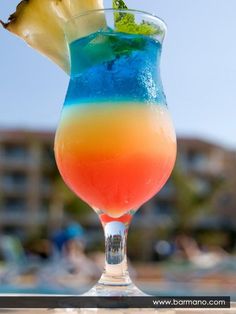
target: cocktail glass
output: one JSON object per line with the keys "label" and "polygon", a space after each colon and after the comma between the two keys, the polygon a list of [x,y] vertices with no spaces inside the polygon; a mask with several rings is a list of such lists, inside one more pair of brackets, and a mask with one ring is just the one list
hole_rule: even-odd
{"label": "cocktail glass", "polygon": [[[65,31],[69,45],[71,65],[71,78],[55,139],[55,154],[58,168],[65,182],[79,197],[90,205],[99,216],[105,235],[105,269],[99,281],[86,295],[121,296],[144,295],[132,282],[127,271],[126,242],[128,230],[133,216],[140,206],[156,194],[163,186],[169,177],[174,165],[176,154],[176,142],[175,133],[167,107],[160,76],[160,58],[163,40],[166,30],[165,22],[154,16],[140,11],[107,9],[87,12],[68,21]],[[88,30],[85,26],[93,20],[99,21],[101,28]],[[152,34],[146,34],[145,26],[154,30]],[[117,30],[118,21],[122,22]],[[122,29],[122,23],[127,24]]]}

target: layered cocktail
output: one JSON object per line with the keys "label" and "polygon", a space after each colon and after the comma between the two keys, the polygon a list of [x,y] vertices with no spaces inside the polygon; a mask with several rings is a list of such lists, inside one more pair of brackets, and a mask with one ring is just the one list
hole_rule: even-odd
{"label": "layered cocktail", "polygon": [[172,170],[175,159],[176,149],[175,135],[171,121],[165,102],[157,66],[160,57],[161,45],[157,40],[141,35],[124,34],[112,31],[102,31],[75,41],[70,44],[72,75],[68,92],[56,136],[55,149],[57,163],[61,174],[68,186],[80,197],[95,209],[104,212],[112,217],[118,217],[131,210],[135,210],[157,193],[167,180]]}
{"label": "layered cocktail", "polygon": [[[129,225],[136,210],[158,192],[163,186],[169,177],[174,165],[176,154],[176,140],[174,130],[166,104],[166,100],[161,81],[159,68],[162,45],[165,30],[163,22],[152,16],[139,12],[119,10],[102,10],[86,13],[70,21],[66,29],[70,29],[71,25],[80,24],[84,18],[95,19],[96,15],[104,14],[106,22],[100,30],[79,38],[69,36],[69,42],[71,66],[71,78],[55,140],[55,154],[58,167],[64,180],[71,189],[97,212],[104,227],[106,251],[105,270],[98,284],[90,291],[88,295],[143,295],[132,283],[128,274],[126,260],[126,238]],[[127,27],[132,31],[124,32],[116,28],[117,21],[135,21],[135,16],[142,17],[141,26],[148,26],[151,34],[142,33],[142,27],[133,31],[134,27]]]}
{"label": "layered cocktail", "polygon": [[16,11],[10,18],[8,23],[2,23],[5,28],[21,37],[29,44],[49,57],[70,74],[70,81],[55,139],[55,154],[58,168],[65,182],[77,195],[91,206],[99,216],[104,229],[106,250],[105,259],[105,269],[99,282],[89,291],[87,295],[116,296],[144,295],[130,280],[127,268],[126,253],[126,240],[129,225],[135,212],[162,188],[169,177],[174,165],[176,154],[176,144],[175,133],[167,107],[160,76],[160,60],[162,44],[166,29],[164,22],[152,15],[142,12],[128,9],[122,0],[113,0],[113,9],[103,9],[102,0],[32,0],[21,2]]}

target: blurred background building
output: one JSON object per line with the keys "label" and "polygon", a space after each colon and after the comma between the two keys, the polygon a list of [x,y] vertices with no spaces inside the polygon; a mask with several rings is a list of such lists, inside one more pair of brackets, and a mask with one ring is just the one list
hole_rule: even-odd
{"label": "blurred background building", "polygon": [[55,166],[52,147],[53,139],[53,134],[44,132],[27,132],[16,130],[11,130],[7,131],[1,131],[0,136],[0,205],[0,228],[3,233],[7,232],[18,236],[21,238],[25,238],[42,226],[50,226],[50,220],[49,205],[53,196],[52,175],[55,171]]}
{"label": "blurred background building", "polygon": [[[151,12],[163,18],[168,24],[168,35],[165,40],[162,59],[162,76],[168,101],[177,131],[182,134],[198,134],[198,138],[178,138],[178,156],[175,169],[170,179],[163,189],[137,212],[131,225],[128,240],[128,254],[134,266],[130,273],[144,291],[158,295],[230,295],[236,302],[236,151],[225,147],[236,147],[235,132],[235,97],[236,47],[234,39],[236,0],[223,1],[205,0],[193,1],[150,0],[144,1],[126,0],[128,6]],[[90,208],[71,193],[63,183],[56,168],[53,153],[53,134],[49,132],[23,131],[14,127],[30,127],[44,130],[56,127],[68,79],[58,68],[0,28],[1,71],[0,100],[0,125],[9,129],[0,130],[0,292],[75,293],[85,290],[98,279],[103,267],[104,238],[98,217]],[[20,0],[0,2],[1,19],[6,20]],[[205,137],[216,139],[215,143],[207,141]],[[109,8],[111,1],[104,0],[105,6]],[[220,45],[223,37],[224,46]]]}
{"label": "blurred background building", "polygon": [[[140,259],[149,260],[155,259],[155,243],[159,237],[168,238],[170,233],[206,231],[211,232],[218,230],[224,230],[229,234],[235,235],[236,227],[236,217],[235,213],[236,201],[234,190],[236,173],[235,169],[236,161],[236,152],[207,141],[195,138],[178,138],[178,154],[176,166],[172,177],[161,191],[151,201],[144,205],[136,214],[132,225],[135,233],[145,234],[151,246],[143,246],[147,250],[137,251],[135,243],[132,244],[131,257]],[[100,224],[95,214],[73,195],[62,182],[55,163],[53,152],[53,146],[54,134],[50,132],[42,132],[15,130],[1,130],[0,135],[0,228],[2,233],[14,235],[27,242],[31,237],[43,235],[48,237],[55,231],[61,228],[66,221],[79,220],[91,236],[91,244],[95,245],[93,241],[103,241],[100,229]],[[235,245],[233,237],[228,245]],[[143,242],[148,241],[142,236]],[[137,239],[135,235],[133,243]]]}
{"label": "blurred background building", "polygon": [[[236,298],[236,260],[235,256],[236,240],[236,198],[235,194],[236,180],[236,152],[199,138],[189,138],[179,137],[177,162],[171,177],[162,190],[136,213],[132,222],[128,240],[128,255],[135,267],[131,272],[143,289],[152,293],[193,294],[227,294]],[[96,214],[67,188],[60,177],[54,160],[53,147],[54,136],[53,132],[6,129],[0,131],[0,292],[71,293],[84,291],[98,279],[103,267],[104,238],[99,220]],[[156,287],[158,281],[158,292]]]}

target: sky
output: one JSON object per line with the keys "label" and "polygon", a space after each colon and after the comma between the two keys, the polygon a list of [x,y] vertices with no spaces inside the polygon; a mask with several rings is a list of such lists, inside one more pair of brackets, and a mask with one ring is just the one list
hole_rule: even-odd
{"label": "sky", "polygon": [[[180,135],[204,138],[218,143],[230,148],[236,148],[236,43],[235,35],[236,27],[236,0],[126,0],[128,7],[147,11],[160,17],[167,23],[168,31],[163,46],[161,68],[162,78],[169,108],[171,112],[177,132]],[[23,41],[0,28],[0,127],[12,127],[40,129],[55,129],[58,122],[68,84],[69,77],[54,64],[29,47]],[[9,14],[13,12],[18,1],[0,0],[0,18],[6,20]],[[104,0],[105,7],[110,7],[112,1]]]}

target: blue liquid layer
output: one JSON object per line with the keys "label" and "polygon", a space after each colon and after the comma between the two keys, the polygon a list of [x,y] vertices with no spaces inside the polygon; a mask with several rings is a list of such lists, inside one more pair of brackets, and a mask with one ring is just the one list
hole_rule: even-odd
{"label": "blue liquid layer", "polygon": [[159,69],[161,50],[161,44],[157,41],[149,37],[141,35],[133,35],[109,31],[107,32],[98,32],[84,38],[76,40],[70,44],[71,66],[71,78],[65,103],[65,105],[91,103],[97,103],[107,101],[117,102],[124,101],[154,103],[165,104],[166,102],[162,86]]}

